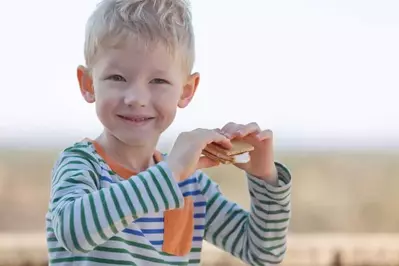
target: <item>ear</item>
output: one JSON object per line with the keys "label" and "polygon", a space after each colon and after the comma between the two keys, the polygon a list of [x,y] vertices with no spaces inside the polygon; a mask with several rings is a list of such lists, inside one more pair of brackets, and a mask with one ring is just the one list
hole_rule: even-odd
{"label": "ear", "polygon": [[194,96],[195,93],[199,84],[200,78],[200,77],[199,73],[195,73],[191,75],[190,75],[185,85],[184,85],[182,93],[180,99],[178,103],[178,107],[181,108],[185,108],[191,101]]}
{"label": "ear", "polygon": [[94,93],[93,82],[91,75],[88,70],[88,69],[82,66],[78,66],[77,71],[77,76],[80,88],[81,93],[86,102],[90,103],[94,103],[95,101]]}

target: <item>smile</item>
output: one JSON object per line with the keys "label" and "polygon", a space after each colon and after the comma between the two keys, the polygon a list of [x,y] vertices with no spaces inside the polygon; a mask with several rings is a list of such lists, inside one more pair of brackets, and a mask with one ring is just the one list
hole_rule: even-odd
{"label": "smile", "polygon": [[128,116],[118,115],[118,117],[122,119],[131,123],[140,124],[150,121],[154,119],[154,117],[144,116]]}

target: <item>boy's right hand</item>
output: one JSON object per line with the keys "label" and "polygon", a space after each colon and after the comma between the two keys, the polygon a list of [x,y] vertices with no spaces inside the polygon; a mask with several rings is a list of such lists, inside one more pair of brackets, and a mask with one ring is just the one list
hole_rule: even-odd
{"label": "boy's right hand", "polygon": [[166,160],[175,178],[178,182],[184,180],[190,176],[198,169],[213,167],[219,164],[218,162],[212,160],[207,157],[201,157],[202,151],[209,143],[216,142],[228,149],[231,148],[231,143],[229,139],[216,130],[200,129],[181,133],[178,137],[171,151]]}

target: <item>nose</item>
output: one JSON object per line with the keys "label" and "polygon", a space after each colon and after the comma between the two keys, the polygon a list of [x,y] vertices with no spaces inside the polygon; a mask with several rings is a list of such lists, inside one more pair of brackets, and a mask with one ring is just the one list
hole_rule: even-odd
{"label": "nose", "polygon": [[147,106],[150,99],[149,89],[142,85],[131,85],[126,91],[124,99],[124,103],[129,106],[142,107]]}

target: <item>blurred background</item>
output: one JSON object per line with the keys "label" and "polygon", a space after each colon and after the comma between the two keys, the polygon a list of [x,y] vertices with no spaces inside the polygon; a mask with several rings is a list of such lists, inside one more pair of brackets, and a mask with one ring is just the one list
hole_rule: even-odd
{"label": "blurred background", "polygon": [[[256,121],[263,127],[274,130],[277,159],[288,166],[293,175],[292,214],[285,265],[399,265],[399,171],[399,78],[399,0],[294,0],[280,1],[258,0],[192,0],[197,56],[195,68],[203,76],[198,92],[191,106],[179,112],[174,124],[162,137],[159,148],[167,152],[179,132],[199,127],[216,128],[229,121],[241,123]],[[0,31],[3,37],[0,43],[1,72],[0,101],[0,265],[46,265],[45,217],[49,197],[50,171],[58,153],[68,145],[85,137],[95,138],[101,131],[101,125],[95,116],[94,106],[86,104],[81,98],[75,75],[77,65],[83,64],[84,23],[99,1],[95,0],[77,1],[21,0],[0,2]],[[208,171],[229,198],[248,208],[249,204],[244,177],[238,170],[228,166],[215,168]],[[214,247],[206,245],[202,265],[241,265],[238,261]]]}

